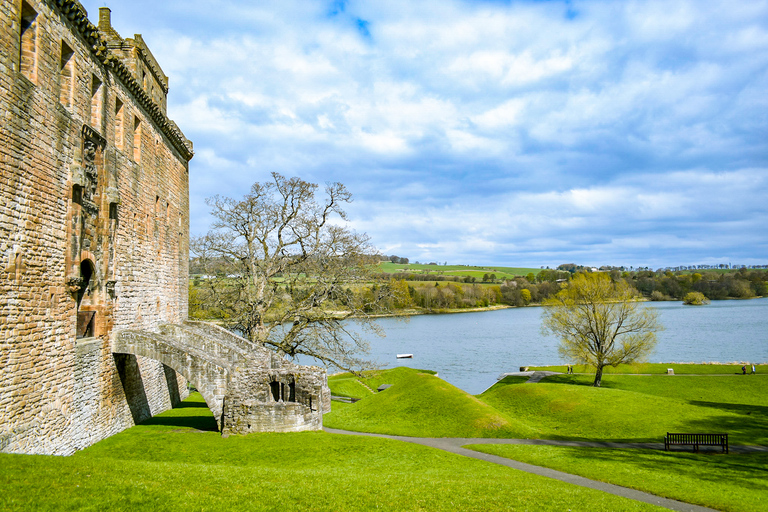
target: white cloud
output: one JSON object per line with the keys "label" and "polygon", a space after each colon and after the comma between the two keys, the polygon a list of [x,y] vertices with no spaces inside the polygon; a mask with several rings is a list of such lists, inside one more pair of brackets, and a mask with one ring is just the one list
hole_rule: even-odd
{"label": "white cloud", "polygon": [[[372,236],[374,243],[413,259],[536,265],[567,261],[624,264],[677,264],[680,257],[703,261],[714,256],[745,260],[765,258],[768,236],[765,232],[768,161],[764,135],[768,130],[768,1],[680,0],[585,1],[576,3],[532,2],[409,1],[328,3],[305,0],[250,2],[226,0],[213,9],[202,1],[151,3],[146,0],[113,0],[113,23],[124,36],[141,31],[170,79],[169,114],[195,143],[197,155],[191,163],[193,233],[205,231],[207,214],[199,198],[216,193],[234,195],[273,170],[321,182],[343,181],[357,199],[350,209],[354,225]],[[100,5],[85,0],[93,19]]]}

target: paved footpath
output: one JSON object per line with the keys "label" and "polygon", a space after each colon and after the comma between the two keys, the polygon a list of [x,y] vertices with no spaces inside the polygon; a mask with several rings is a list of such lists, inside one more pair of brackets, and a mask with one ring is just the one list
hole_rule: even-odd
{"label": "paved footpath", "polygon": [[[597,490],[681,512],[695,512],[714,511],[712,509],[665,498],[648,493],[620,486],[597,481],[555,470],[493,455],[473,451],[462,447],[469,444],[516,444],[628,448],[663,449],[663,443],[623,443],[512,439],[478,438],[423,438],[356,432],[334,429],[323,427],[326,432],[336,434],[367,436],[385,438],[418,444],[485,461],[502,465],[530,473]],[[755,451],[768,451],[766,447],[733,446],[730,451],[746,452]]]}

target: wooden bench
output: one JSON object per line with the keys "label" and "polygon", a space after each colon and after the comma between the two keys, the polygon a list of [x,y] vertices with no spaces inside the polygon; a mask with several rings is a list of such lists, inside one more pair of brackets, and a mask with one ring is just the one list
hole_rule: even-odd
{"label": "wooden bench", "polygon": [[699,446],[720,446],[724,453],[728,453],[728,434],[720,433],[668,433],[664,438],[665,451],[669,450],[671,446],[694,446],[694,451],[699,452]]}

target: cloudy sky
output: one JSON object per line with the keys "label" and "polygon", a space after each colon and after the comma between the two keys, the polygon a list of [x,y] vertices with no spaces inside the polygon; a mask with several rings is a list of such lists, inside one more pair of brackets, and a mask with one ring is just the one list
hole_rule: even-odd
{"label": "cloudy sky", "polygon": [[[537,267],[572,262],[591,265],[767,264],[768,253],[768,0],[565,1],[417,0],[355,1],[109,0],[113,25],[124,38],[140,32],[170,79],[169,114],[195,144],[195,158],[190,162],[192,235],[206,232],[210,220],[204,199],[214,194],[236,197],[274,171],[318,183],[342,181],[354,195],[354,203],[347,209],[354,229],[368,233],[381,252],[421,261]],[[92,22],[104,0],[84,0]]]}

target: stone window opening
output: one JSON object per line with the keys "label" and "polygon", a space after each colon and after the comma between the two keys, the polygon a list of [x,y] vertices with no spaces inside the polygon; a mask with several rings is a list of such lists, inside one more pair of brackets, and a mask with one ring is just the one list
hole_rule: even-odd
{"label": "stone window opening", "polygon": [[83,185],[79,182],[74,182],[72,190],[72,202],[82,206],[83,192]]}
{"label": "stone window opening", "polygon": [[115,98],[115,146],[120,150],[124,149],[124,104],[119,98]]}
{"label": "stone window opening", "polygon": [[91,125],[96,131],[100,131],[101,125],[102,95],[103,97],[102,81],[96,76],[92,74],[91,89],[91,111],[90,113]]}
{"label": "stone window opening", "polygon": [[37,59],[37,29],[38,25],[37,20],[37,12],[26,1],[22,0],[21,5],[20,36],[19,70],[25,76],[32,81],[36,81]]}
{"label": "stone window opening", "polygon": [[87,308],[92,305],[92,281],[94,270],[94,266],[90,260],[83,260],[80,265],[80,288],[77,292],[77,317],[76,338],[86,338],[93,337],[95,333],[95,311],[87,309],[82,311],[83,306]]}
{"label": "stone window opening", "polygon": [[296,389],[295,380],[288,381],[287,390],[286,389],[286,383],[280,382],[276,380],[272,380],[269,384],[272,397],[275,402],[296,402]]}
{"label": "stone window opening", "polygon": [[74,75],[74,51],[69,47],[65,41],[61,41],[61,50],[59,74],[59,85],[60,89],[59,100],[64,107],[71,108],[73,103]]}
{"label": "stone window opening", "polygon": [[134,118],[133,143],[133,159],[136,163],[140,163],[141,159],[141,148],[142,128],[140,119],[137,117]]}

